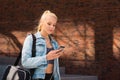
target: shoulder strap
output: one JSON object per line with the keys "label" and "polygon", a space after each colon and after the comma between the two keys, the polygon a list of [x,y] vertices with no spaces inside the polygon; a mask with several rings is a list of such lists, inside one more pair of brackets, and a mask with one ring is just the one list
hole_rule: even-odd
{"label": "shoulder strap", "polygon": [[17,66],[20,60],[21,56],[21,50],[14,64],[14,66]]}
{"label": "shoulder strap", "polygon": [[[36,54],[36,45],[35,47],[36,42],[36,38],[34,34],[32,34],[33,41],[32,48],[32,57],[35,57],[36,56],[35,52]],[[14,64],[14,66],[17,66],[20,60],[22,52],[20,50],[20,52]]]}
{"label": "shoulder strap", "polygon": [[[36,56],[35,52],[36,54],[36,44],[35,46],[36,42],[36,38],[34,34],[32,34],[33,41],[32,48],[32,57],[35,57]],[[31,77],[33,76],[35,69],[33,68],[34,69],[30,69]]]}
{"label": "shoulder strap", "polygon": [[32,34],[33,41],[32,48],[32,57],[35,57],[36,56],[35,52],[36,54],[36,45],[35,47],[36,42],[36,38],[34,34]]}
{"label": "shoulder strap", "polygon": [[[32,48],[32,57],[35,57],[36,56],[35,52],[36,54],[36,45],[35,47],[36,42],[36,38],[34,34],[32,34],[33,41]],[[17,66],[20,60],[22,52],[21,54],[21,50],[19,54],[19,55],[16,60],[14,64],[14,66]],[[30,69],[31,76],[33,76],[35,69]]]}

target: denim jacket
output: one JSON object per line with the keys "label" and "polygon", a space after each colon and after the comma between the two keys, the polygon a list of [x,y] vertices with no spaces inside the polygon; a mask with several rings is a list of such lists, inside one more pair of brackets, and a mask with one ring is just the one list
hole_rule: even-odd
{"label": "denim jacket", "polygon": [[[35,79],[40,78],[44,79],[45,77],[45,70],[48,64],[46,58],[46,46],[45,39],[42,37],[40,32],[36,32],[38,33],[35,33],[36,41],[36,57],[31,57],[32,51],[31,52],[32,48],[32,44],[33,40],[32,35],[28,35],[25,40],[23,45],[22,54],[22,60],[21,60],[23,67],[28,68],[28,69],[35,68],[35,70],[34,74],[32,78]],[[54,80],[61,80],[60,77],[59,69],[59,65],[58,58],[54,60],[54,69],[53,73],[54,77]],[[51,38],[51,42],[54,49],[57,49],[58,47],[58,45],[56,41],[52,39]]]}

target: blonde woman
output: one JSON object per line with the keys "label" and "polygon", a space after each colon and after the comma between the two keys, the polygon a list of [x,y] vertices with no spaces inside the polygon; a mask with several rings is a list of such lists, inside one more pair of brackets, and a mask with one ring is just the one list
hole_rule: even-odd
{"label": "blonde woman", "polygon": [[48,10],[46,10],[42,15],[39,21],[38,28],[37,32],[34,34],[36,38],[36,57],[31,57],[32,42],[33,38],[32,40],[32,35],[28,35],[25,40],[24,43],[22,51],[22,65],[26,68],[30,68],[28,69],[34,68],[36,69],[33,75],[32,80],[62,80],[60,79],[59,66],[58,59],[61,55],[61,51],[63,50],[59,49],[58,50],[58,45],[56,41],[52,38],[51,34],[53,34],[55,30],[57,21],[57,16],[55,14]]}

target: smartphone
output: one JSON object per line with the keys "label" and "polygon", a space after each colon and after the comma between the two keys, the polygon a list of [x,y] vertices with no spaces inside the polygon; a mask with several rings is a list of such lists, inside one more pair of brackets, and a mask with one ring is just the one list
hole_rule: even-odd
{"label": "smartphone", "polygon": [[66,46],[61,46],[57,49],[64,49],[65,47]]}
{"label": "smartphone", "polygon": [[57,49],[60,50],[56,53],[62,52],[60,51],[64,51],[62,50],[66,47],[65,46],[61,46]]}

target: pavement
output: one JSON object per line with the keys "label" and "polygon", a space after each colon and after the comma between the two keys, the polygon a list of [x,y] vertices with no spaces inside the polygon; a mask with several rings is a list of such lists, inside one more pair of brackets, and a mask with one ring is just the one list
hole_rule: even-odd
{"label": "pavement", "polygon": [[[75,75],[65,74],[65,68],[64,67],[60,67],[61,80],[98,80],[97,77],[98,76],[96,76],[92,75],[94,76],[84,75]],[[11,57],[7,56],[9,57],[1,56],[0,57],[0,80],[1,80],[3,74],[7,66],[7,65],[11,65],[14,64],[14,63],[16,59],[15,57]]]}

